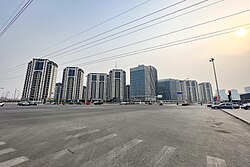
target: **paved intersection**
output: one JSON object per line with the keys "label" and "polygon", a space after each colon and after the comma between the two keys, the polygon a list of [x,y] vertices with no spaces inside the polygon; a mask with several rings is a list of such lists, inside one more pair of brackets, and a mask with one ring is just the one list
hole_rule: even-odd
{"label": "paved intersection", "polygon": [[211,167],[246,167],[250,162],[250,127],[247,125],[225,113],[218,110],[215,111],[205,107],[197,106],[190,106],[186,107],[166,105],[162,106],[152,105],[136,105],[126,106],[114,105],[92,106],[41,106],[19,107],[14,105],[10,105],[0,109],[0,167],[9,167],[13,166],[22,167],[75,167],[109,166],[126,167],[159,167],[163,166],[194,167],[198,166]]}

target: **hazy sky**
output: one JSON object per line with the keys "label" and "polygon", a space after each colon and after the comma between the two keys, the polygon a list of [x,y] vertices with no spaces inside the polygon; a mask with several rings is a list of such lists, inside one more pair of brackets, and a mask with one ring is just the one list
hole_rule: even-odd
{"label": "hazy sky", "polygon": [[[59,65],[57,81],[61,81],[63,67],[79,65],[83,69],[86,75],[91,72],[109,72],[110,69],[115,68],[115,64],[127,72],[127,81],[129,85],[129,69],[140,64],[151,65],[157,68],[159,79],[169,78],[186,79],[195,79],[199,82],[207,81],[211,82],[215,92],[215,85],[212,64],[208,62],[211,57],[215,58],[215,62],[220,89],[238,89],[240,93],[244,93],[244,87],[250,86],[250,31],[241,37],[237,36],[234,32],[206,39],[164,48],[157,50],[94,64],[90,62],[117,55],[192,37],[246,24],[250,24],[250,11],[183,31],[177,32],[157,38],[111,51],[109,50],[147,39],[163,34],[232,14],[250,9],[250,0],[225,0],[213,5],[179,17],[172,18],[184,13],[218,1],[219,0],[208,0],[203,2],[200,0],[187,0],[177,5],[139,20],[131,22],[131,21],[181,1],[183,0],[151,0],[146,3],[115,18],[99,26],[58,45],[54,45],[69,38],[142,3],[147,0],[44,0],[35,0],[20,17],[0,39],[0,87],[4,87],[0,92],[0,96],[10,90],[9,97],[17,89],[22,92],[27,63],[34,58],[46,57],[55,62]],[[8,19],[18,6],[24,0],[0,0],[0,28],[2,29]],[[75,48],[85,44],[81,51],[70,54],[66,54],[62,57],[55,57],[59,53]],[[107,42],[108,40],[153,24],[161,21],[161,23],[121,37]],[[57,53],[57,54],[49,54],[81,41],[82,43]],[[113,30],[111,30],[130,21],[130,23]],[[155,19],[168,14],[169,15],[160,19]],[[188,7],[200,2],[200,4],[192,7]],[[15,67],[24,64],[20,69]],[[102,35],[96,36],[104,32],[108,32]],[[136,28],[128,30],[130,28],[136,26]],[[77,59],[81,59],[76,61],[67,63]],[[242,28],[249,28],[249,25]],[[14,70],[9,69],[14,67]]]}

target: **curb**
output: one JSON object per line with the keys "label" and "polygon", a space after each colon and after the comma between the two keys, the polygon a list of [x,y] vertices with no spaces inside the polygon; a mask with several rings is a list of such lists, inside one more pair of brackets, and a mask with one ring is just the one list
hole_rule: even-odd
{"label": "curb", "polygon": [[250,122],[249,122],[246,120],[240,117],[233,114],[222,109],[220,110],[236,118],[249,125],[250,125]]}

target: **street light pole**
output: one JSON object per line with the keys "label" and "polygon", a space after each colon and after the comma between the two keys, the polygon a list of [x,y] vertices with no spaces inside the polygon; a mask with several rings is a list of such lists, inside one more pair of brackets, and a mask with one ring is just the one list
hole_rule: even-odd
{"label": "street light pole", "polygon": [[219,100],[220,102],[220,97],[219,90],[217,77],[215,68],[214,59],[215,58],[212,58],[208,61],[211,62],[212,62],[214,74],[216,84],[217,94],[218,98],[219,96]]}

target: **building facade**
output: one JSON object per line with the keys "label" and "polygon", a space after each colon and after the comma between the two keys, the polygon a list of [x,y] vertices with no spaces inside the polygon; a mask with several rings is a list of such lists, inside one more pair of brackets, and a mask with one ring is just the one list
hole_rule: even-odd
{"label": "building facade", "polygon": [[246,94],[241,94],[240,96],[242,104],[243,103],[250,103],[250,93],[244,93]]}
{"label": "building facade", "polygon": [[126,85],[125,92],[125,96],[124,101],[129,102],[131,101],[130,90],[130,85]]}
{"label": "building facade", "polygon": [[199,98],[201,98],[198,100],[204,103],[212,102],[213,100],[212,88],[211,83],[207,82],[202,82],[204,83],[199,83],[198,88],[199,94]]}
{"label": "building facade", "polygon": [[124,70],[120,69],[114,69],[109,72],[108,81],[108,89],[107,91],[108,95],[108,100],[110,100],[116,102],[121,102],[123,101],[125,96],[126,78],[126,72]]}
{"label": "building facade", "polygon": [[83,90],[83,85],[84,71],[81,69],[77,67],[67,67],[63,70],[62,87],[62,93],[61,98],[62,96],[62,101],[67,102],[76,102],[80,100],[82,100]]}
{"label": "building facade", "polygon": [[108,78],[106,73],[91,73],[87,75],[87,88],[86,86],[87,100],[90,101],[106,101],[107,99],[107,84]]}
{"label": "building facade", "polygon": [[55,94],[54,99],[56,102],[60,102],[61,100],[62,87],[62,83],[56,83],[55,90]]}
{"label": "building facade", "polygon": [[246,93],[250,93],[250,86],[244,88],[245,92]]}
{"label": "building facade", "polygon": [[22,100],[46,102],[47,101],[54,100],[55,90],[56,81],[58,66],[57,64],[47,59],[34,59],[28,63],[28,65],[24,84],[22,96]]}
{"label": "building facade", "polygon": [[161,100],[177,102],[178,101],[183,101],[183,95],[182,97],[183,91],[183,82],[182,80],[174,79],[163,79],[158,81],[158,95],[162,95],[162,96]]}
{"label": "building facade", "polygon": [[130,70],[130,85],[131,99],[134,101],[154,101],[156,100],[157,92],[157,79],[158,81],[157,73],[157,69],[152,66],[139,65],[138,67],[132,68]]}
{"label": "building facade", "polygon": [[184,80],[183,83],[183,100],[189,103],[195,103],[199,101],[200,101],[198,93],[198,84],[196,80]]}

